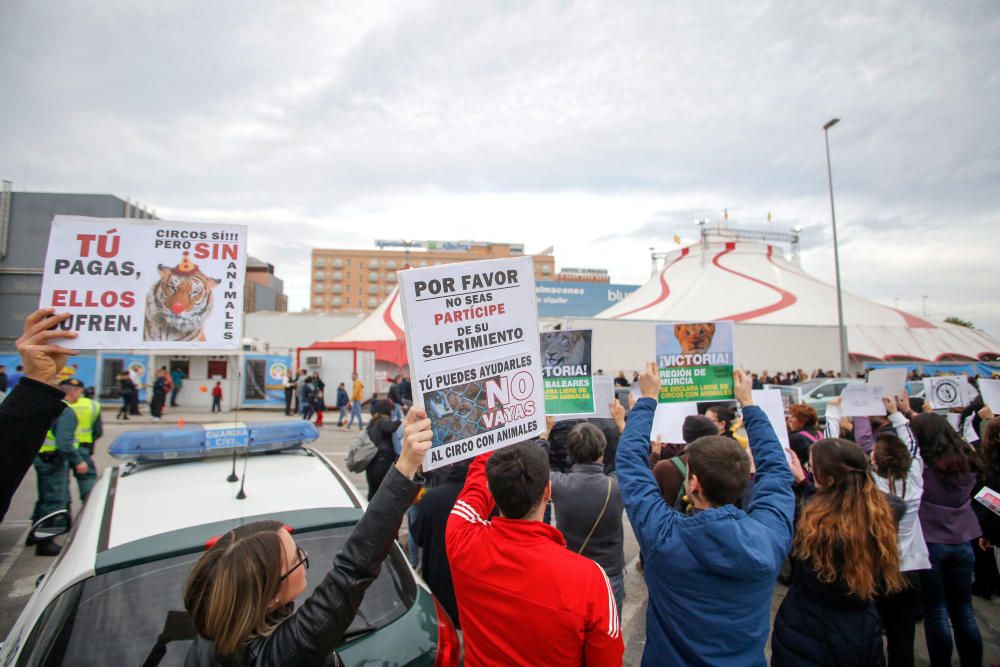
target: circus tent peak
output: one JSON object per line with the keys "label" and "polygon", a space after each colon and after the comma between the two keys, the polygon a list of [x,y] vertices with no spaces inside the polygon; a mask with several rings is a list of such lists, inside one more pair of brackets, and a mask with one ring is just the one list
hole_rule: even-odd
{"label": "circus tent peak", "polygon": [[344,349],[370,350],[374,352],[376,360],[388,362],[400,367],[407,365],[407,355],[402,312],[399,297],[399,289],[397,285],[379,306],[353,328],[329,341],[316,341],[309,349],[321,350]]}

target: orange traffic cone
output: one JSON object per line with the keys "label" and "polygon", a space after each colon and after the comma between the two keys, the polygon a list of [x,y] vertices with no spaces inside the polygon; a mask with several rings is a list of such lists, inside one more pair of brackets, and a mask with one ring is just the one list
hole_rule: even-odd
{"label": "orange traffic cone", "polygon": [[185,422],[182,416],[181,418],[178,419],[178,427],[183,427],[185,423]]}

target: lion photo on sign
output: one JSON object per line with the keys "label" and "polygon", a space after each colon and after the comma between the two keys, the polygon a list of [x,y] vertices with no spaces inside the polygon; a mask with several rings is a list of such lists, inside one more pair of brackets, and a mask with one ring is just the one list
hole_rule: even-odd
{"label": "lion photo on sign", "polygon": [[220,280],[206,276],[188,257],[188,253],[184,251],[182,261],[176,267],[158,266],[160,278],[151,288],[147,295],[145,312],[144,341],[206,341],[204,328],[213,306],[212,290],[220,284]]}
{"label": "lion photo on sign", "polygon": [[543,368],[553,368],[563,366],[575,366],[589,364],[589,342],[587,333],[575,331],[567,331],[546,334],[541,351]]}
{"label": "lion photo on sign", "polygon": [[678,341],[682,354],[695,354],[706,353],[711,346],[717,326],[713,323],[695,323],[691,324],[674,324],[674,334]]}

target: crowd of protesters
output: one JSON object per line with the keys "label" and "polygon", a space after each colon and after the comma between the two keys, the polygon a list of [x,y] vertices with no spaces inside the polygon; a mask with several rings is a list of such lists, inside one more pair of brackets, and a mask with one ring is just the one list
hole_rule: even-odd
{"label": "crowd of protesters", "polygon": [[[684,419],[682,443],[658,443],[650,437],[661,379],[651,363],[636,378],[638,397],[630,396],[630,410],[612,402],[610,419],[546,422],[545,435],[418,476],[433,434],[425,411],[410,405],[403,377],[393,379],[388,398],[372,401],[370,423],[358,425],[378,449],[367,472],[370,504],[326,578],[297,613],[293,603],[305,590],[304,567],[291,580],[277,575],[291,569],[298,552],[294,541],[277,522],[259,522],[231,531],[205,552],[189,577],[183,600],[199,635],[185,664],[337,664],[331,657],[408,512],[413,555],[426,581],[464,636],[465,664],[620,665],[624,654],[621,612],[625,597],[624,514],[637,539],[648,596],[643,665],[763,665],[769,636],[772,665],[913,665],[916,623],[922,616],[930,664],[982,665],[983,643],[971,602],[973,593],[987,597],[1000,591],[994,544],[1000,544],[1000,518],[972,498],[982,488],[1000,485],[1000,421],[979,398],[964,410],[962,431],[906,395],[884,397],[885,416],[842,418],[838,399],[831,402],[823,425],[808,406],[791,406],[787,416],[790,447],[785,450],[765,413],[753,403],[754,378],[737,370],[733,379],[739,415],[723,405]],[[54,341],[74,335],[55,328],[66,317],[44,309],[30,316],[18,344],[24,372],[0,408],[0,516],[65,406],[65,391],[51,385],[71,352]],[[302,370],[294,385],[303,418],[322,420],[323,380]],[[342,382],[336,395],[340,421],[359,406],[365,388],[355,376],[349,393]],[[771,625],[771,601],[782,569],[789,586]],[[236,569],[227,555],[239,549],[258,554]]]}

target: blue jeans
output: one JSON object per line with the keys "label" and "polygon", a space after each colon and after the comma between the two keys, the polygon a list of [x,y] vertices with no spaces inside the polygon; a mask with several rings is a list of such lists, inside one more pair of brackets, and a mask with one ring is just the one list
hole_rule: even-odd
{"label": "blue jeans", "polygon": [[624,572],[614,576],[609,576],[610,581],[616,602],[619,623],[621,622],[624,600],[625,602]]}
{"label": "blue jeans", "polygon": [[972,575],[975,558],[971,543],[964,543],[952,545],[927,543],[932,569],[920,571],[921,603],[923,608],[926,642],[932,667],[951,665],[952,633],[962,667],[973,665],[979,666],[982,662],[983,644],[973,611],[971,596]]}
{"label": "blue jeans", "polygon": [[351,413],[347,428],[351,428],[357,416],[359,431],[364,429],[362,418],[362,411],[361,400],[351,402]]}

